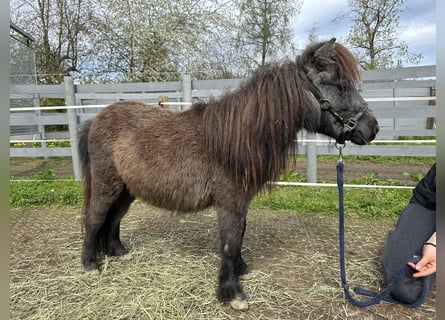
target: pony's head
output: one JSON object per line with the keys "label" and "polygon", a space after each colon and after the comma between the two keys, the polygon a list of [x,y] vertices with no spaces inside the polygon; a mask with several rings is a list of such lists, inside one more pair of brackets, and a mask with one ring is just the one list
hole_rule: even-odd
{"label": "pony's head", "polygon": [[[311,131],[315,131],[332,137],[339,143],[343,143],[348,140],[360,145],[366,144],[374,139],[379,130],[377,121],[359,91],[360,75],[356,58],[334,38],[329,41],[318,43],[307,48],[297,59],[301,79],[305,82],[307,89],[305,93],[308,104],[308,117],[319,117],[319,121],[305,121],[305,128]],[[315,122],[319,126],[314,127]]]}

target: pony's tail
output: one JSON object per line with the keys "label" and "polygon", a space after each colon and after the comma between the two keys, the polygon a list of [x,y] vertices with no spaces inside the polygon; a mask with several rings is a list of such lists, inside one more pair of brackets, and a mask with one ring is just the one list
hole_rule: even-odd
{"label": "pony's tail", "polygon": [[83,184],[83,196],[82,219],[82,231],[84,224],[83,222],[90,202],[91,194],[91,179],[90,160],[88,148],[88,139],[91,126],[93,120],[89,120],[84,123],[80,131],[79,135],[78,152],[79,154],[81,167]]}
{"label": "pony's tail", "polygon": [[[82,174],[83,186],[83,204],[82,209],[81,224],[82,234],[84,234],[85,223],[85,219],[87,212],[91,199],[91,161],[89,153],[89,145],[88,143],[91,126],[93,120],[88,120],[83,124],[79,134],[78,153],[79,155]],[[100,252],[104,251],[105,246],[106,236],[105,232],[102,227],[98,232],[96,243],[96,249]]]}

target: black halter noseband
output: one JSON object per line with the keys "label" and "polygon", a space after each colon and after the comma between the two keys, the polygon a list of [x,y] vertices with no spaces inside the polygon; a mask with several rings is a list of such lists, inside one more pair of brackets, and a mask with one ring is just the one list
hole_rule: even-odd
{"label": "black halter noseband", "polygon": [[358,112],[355,116],[350,118],[346,120],[339,114],[336,111],[332,106],[328,99],[324,98],[323,98],[319,100],[321,110],[323,111],[327,111],[333,115],[337,120],[343,124],[345,132],[350,132],[356,128],[358,121],[366,112],[368,108],[368,103],[365,102],[363,109]]}
{"label": "black halter noseband", "polygon": [[368,104],[365,102],[363,109],[358,112],[355,116],[345,120],[333,107],[328,99],[324,98],[320,90],[300,67],[299,73],[301,77],[306,83],[309,89],[318,101],[320,105],[321,110],[329,112],[331,115],[343,125],[344,135],[351,132],[355,129],[360,118],[365,114],[368,109]]}

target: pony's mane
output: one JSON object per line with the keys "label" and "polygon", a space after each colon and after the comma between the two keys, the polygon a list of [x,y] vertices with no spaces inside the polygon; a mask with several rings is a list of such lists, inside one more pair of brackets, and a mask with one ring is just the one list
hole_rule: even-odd
{"label": "pony's mane", "polygon": [[[304,98],[304,91],[307,87],[305,83],[300,77],[297,63],[287,59],[278,63],[268,64],[260,68],[236,90],[225,94],[218,100],[210,100],[208,104],[204,109],[204,128],[207,146],[211,153],[245,193],[246,199],[260,191],[268,181],[277,181],[280,174],[286,168],[287,158],[289,148],[296,148],[295,140],[297,131],[303,127],[306,115],[306,102]],[[340,44],[335,43],[333,57],[336,61],[339,80],[345,80],[357,85],[361,79],[357,61],[350,51]],[[302,55],[307,58],[313,57],[316,50],[327,42],[321,42],[307,48]]]}
{"label": "pony's mane", "polygon": [[296,63],[289,60],[284,60],[280,63],[269,64],[260,68],[236,90],[225,94],[218,100],[210,100],[204,112],[204,127],[207,145],[211,153],[246,193],[246,197],[252,196],[262,189],[266,182],[277,180],[281,171],[285,169],[288,151],[289,147],[297,145],[292,143],[296,136],[296,132],[302,128],[305,114],[304,85],[299,77]]}
{"label": "pony's mane", "polygon": [[346,48],[342,45],[338,43],[335,44],[336,58],[338,71],[338,75],[341,81],[343,80],[347,80],[351,81],[356,88],[358,86],[361,78],[358,61],[354,55]]}

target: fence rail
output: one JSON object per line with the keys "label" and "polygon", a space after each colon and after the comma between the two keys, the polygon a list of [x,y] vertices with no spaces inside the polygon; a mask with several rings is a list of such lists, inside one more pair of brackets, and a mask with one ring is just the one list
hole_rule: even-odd
{"label": "fence rail", "polygon": [[[65,76],[65,83],[57,85],[10,85],[10,140],[16,142],[22,140],[27,141],[24,146],[18,147],[10,146],[10,157],[71,157],[76,157],[73,151],[77,141],[76,133],[80,123],[96,115],[100,108],[116,101],[127,100],[136,100],[158,105],[160,96],[169,101],[163,103],[175,110],[182,110],[188,107],[185,103],[189,103],[198,99],[206,99],[219,96],[237,87],[243,79],[201,80],[192,80],[189,75],[183,75],[183,81],[144,83],[94,84],[73,84],[72,78]],[[381,129],[376,139],[380,141],[390,141],[404,137],[425,137],[429,139],[436,136],[435,121],[437,110],[435,102],[436,66],[424,66],[385,70],[363,71],[362,76],[362,94],[373,110],[379,122]],[[435,145],[421,143],[417,144],[391,144],[387,145],[373,144],[362,146],[348,145],[343,154],[360,155],[405,156],[421,156],[436,157]],[[299,153],[306,154],[310,149],[317,154],[337,154],[333,142],[327,143],[321,142],[327,138],[319,135],[312,136],[303,131],[298,135]],[[68,106],[52,107],[40,107],[41,98],[62,98]],[[72,142],[71,147],[60,147],[50,148],[45,141],[49,139],[68,140]],[[69,131],[55,133],[45,131],[48,125],[69,125]],[[31,144],[28,140],[39,140],[38,146]],[[79,175],[78,168],[74,175]]]}

